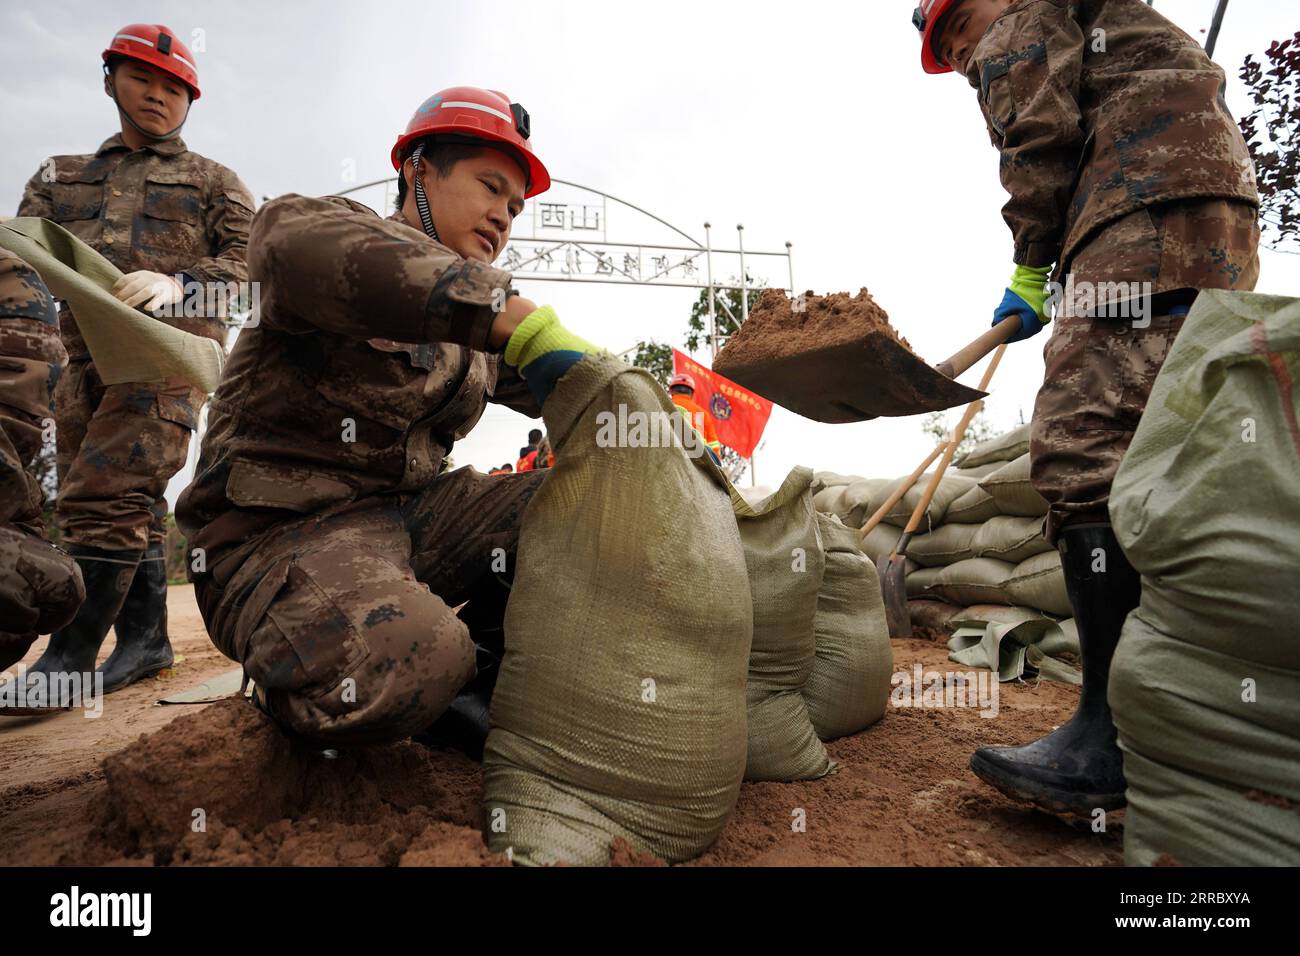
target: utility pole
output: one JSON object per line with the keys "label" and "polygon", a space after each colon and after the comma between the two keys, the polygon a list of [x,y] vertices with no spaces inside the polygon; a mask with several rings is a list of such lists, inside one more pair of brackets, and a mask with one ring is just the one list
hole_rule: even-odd
{"label": "utility pole", "polygon": [[1205,45],[1206,55],[1212,58],[1229,0],[1218,0]]}

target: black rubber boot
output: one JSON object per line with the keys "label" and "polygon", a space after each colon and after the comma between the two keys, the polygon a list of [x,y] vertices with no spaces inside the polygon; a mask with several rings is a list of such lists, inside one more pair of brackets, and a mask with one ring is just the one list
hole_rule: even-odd
{"label": "black rubber boot", "polygon": [[413,739],[424,745],[454,749],[477,761],[482,760],[489,729],[489,712],[492,695],[499,672],[500,659],[483,645],[476,645],[477,672],[475,677],[465,685],[437,720]]}
{"label": "black rubber boot", "polygon": [[982,747],[974,753],[969,766],[977,776],[1009,796],[1029,801],[1049,811],[1090,815],[1095,809],[1112,810],[1125,806],[1125,785],[1121,755],[1106,695],[1110,664],[1126,617],[1140,602],[1140,577],[1122,553],[1111,526],[1085,525],[1064,528],[1059,541],[1067,590],[1075,616],[1082,657],[1082,688],[1078,709],[1070,721],[1041,739],[1020,747]]}
{"label": "black rubber boot", "polygon": [[480,580],[458,616],[466,625],[475,644],[477,669],[476,676],[464,686],[445,711],[429,728],[412,738],[418,742],[431,746],[449,747],[481,762],[489,729],[489,708],[504,650],[504,618],[513,575],[487,574]]}
{"label": "black rubber boot", "polygon": [[93,673],[99,649],[122,606],[136,569],[143,555],[142,551],[110,551],[71,544],[65,549],[76,561],[82,572],[86,597],[72,622],[52,635],[44,653],[27,671],[28,678],[38,672],[44,674],[48,683],[52,676],[62,673]]}
{"label": "black rubber boot", "polygon": [[167,577],[165,551],[161,543],[151,545],[137,568],[129,590],[115,622],[116,646],[102,668],[105,694],[111,693],[172,665],[174,658],[167,631]]}

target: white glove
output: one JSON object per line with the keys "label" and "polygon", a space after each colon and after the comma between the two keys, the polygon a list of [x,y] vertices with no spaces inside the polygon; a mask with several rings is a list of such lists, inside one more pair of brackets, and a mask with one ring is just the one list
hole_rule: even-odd
{"label": "white glove", "polygon": [[182,284],[173,277],[147,270],[140,270],[123,275],[114,285],[111,291],[114,296],[132,308],[147,302],[146,310],[151,311],[181,302],[185,293]]}

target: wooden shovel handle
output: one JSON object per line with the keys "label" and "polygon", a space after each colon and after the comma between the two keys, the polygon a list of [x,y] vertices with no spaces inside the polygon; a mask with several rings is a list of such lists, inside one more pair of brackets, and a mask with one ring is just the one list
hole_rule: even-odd
{"label": "wooden shovel handle", "polygon": [[945,449],[947,443],[943,443],[936,446],[927,457],[894,491],[886,500],[871,516],[862,527],[860,533],[862,540],[875,528],[892,509],[906,494],[925,471]]}
{"label": "wooden shovel handle", "polygon": [[997,346],[1005,343],[1020,327],[1020,319],[1013,315],[994,326],[945,361],[937,364],[935,369],[950,379],[955,379],[983,358]]}
{"label": "wooden shovel handle", "polygon": [[[951,438],[944,448],[938,467],[932,476],[922,497],[912,514],[900,540],[902,551],[897,550],[890,556],[901,553],[905,554],[906,544],[910,541],[910,537],[918,528],[922,517],[929,505],[950,462],[971,421],[983,405],[982,400],[978,400],[968,405]],[[979,391],[986,391],[993,374],[1005,351],[1006,346],[1004,342],[997,347],[979,385]]]}

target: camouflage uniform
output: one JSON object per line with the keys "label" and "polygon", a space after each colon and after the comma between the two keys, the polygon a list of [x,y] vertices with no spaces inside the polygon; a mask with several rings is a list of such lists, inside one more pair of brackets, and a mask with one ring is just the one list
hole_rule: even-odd
{"label": "camouflage uniform", "polygon": [[451,608],[496,585],[496,572],[512,572],[520,515],[545,473],[489,477],[468,468],[439,474],[453,443],[472,429],[490,399],[537,418],[541,410],[517,372],[486,351],[494,301],[512,282],[509,273],[464,259],[417,230],[340,197],[316,199],[290,195],[268,203],[254,220],[249,249],[250,277],[261,284],[260,324],[242,330],[214,399],[197,475],[176,506],[178,523],[188,538],[197,600],[214,643],[263,689],[265,706],[289,729],[320,742],[365,743],[405,737],[431,724],[475,671],[475,642]]}
{"label": "camouflage uniform", "polygon": [[[63,226],[126,273],[144,269],[172,276],[181,274],[198,283],[240,283],[246,281],[245,253],[254,200],[237,176],[224,166],[189,151],[179,137],[130,150],[119,135],[111,137],[92,155],[52,157],[27,185],[18,215],[45,217]],[[140,550],[162,541],[166,483],[185,464],[190,438],[206,395],[181,379],[159,384],[102,384],[73,316],[65,306],[61,316],[62,336],[71,362],[55,393],[60,487],[55,519],[68,542],[110,550]],[[220,315],[178,316],[162,319],[180,329],[224,342],[225,326]]]}
{"label": "camouflage uniform", "polygon": [[1148,327],[1133,326],[1129,319],[1059,313],[1045,348],[1046,376],[1035,407],[1031,441],[1032,480],[1051,505],[1046,531],[1053,542],[1064,523],[1106,521],[1109,488],[1145,406],[1151,386],[1183,321],[1170,307],[1189,303],[1199,288],[1252,289],[1258,274],[1258,198],[1248,150],[1224,99],[1225,76],[1194,40],[1140,0],[1018,0],[996,18],[971,55],[966,77],[977,91],[991,139],[1000,152],[1000,177],[1011,198],[1002,212],[1014,236],[1014,262],[1031,266],[1057,265],[1052,280],[1081,288],[1109,282],[1148,282],[1155,299]]}
{"label": "camouflage uniform", "polygon": [[17,256],[0,248],[0,669],[19,661],[39,634],[51,632],[71,620],[85,594],[80,571],[72,558],[48,543],[43,536],[41,489],[26,467],[41,449],[43,432],[49,419],[53,384],[66,360],[52,298],[38,275]]}

